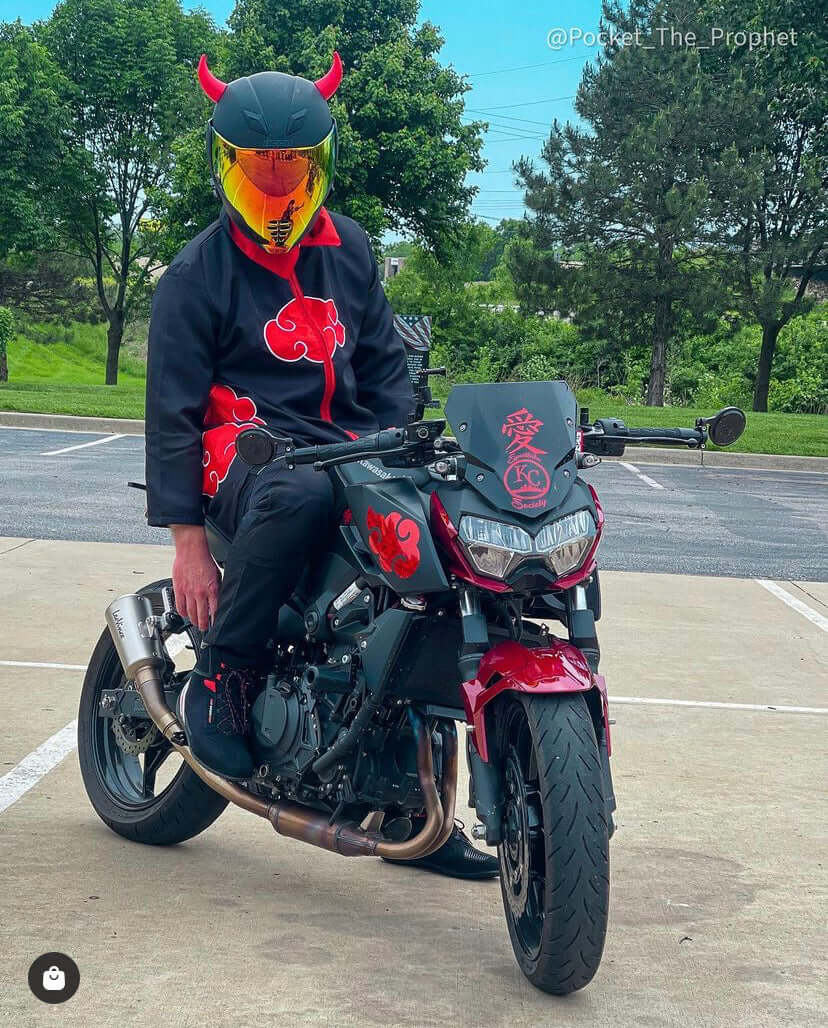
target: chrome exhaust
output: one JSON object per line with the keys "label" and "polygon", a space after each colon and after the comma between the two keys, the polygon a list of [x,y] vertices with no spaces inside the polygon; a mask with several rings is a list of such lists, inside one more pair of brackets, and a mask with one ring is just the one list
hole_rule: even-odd
{"label": "chrome exhaust", "polygon": [[141,668],[150,667],[162,668],[165,662],[161,640],[157,629],[151,601],[147,595],[129,594],[115,599],[106,609],[105,618],[127,679],[132,682]]}
{"label": "chrome exhaust", "polygon": [[106,621],[127,679],[133,681],[149,716],[172,747],[205,783],[229,801],[270,822],[278,833],[348,856],[372,855],[401,859],[414,859],[431,852],[444,842],[453,827],[457,771],[457,738],[444,740],[443,795],[439,796],[434,778],[432,745],[423,717],[409,707],[409,715],[417,744],[417,769],[426,812],[423,828],[413,838],[399,842],[390,841],[376,831],[366,830],[356,823],[330,822],[326,815],[289,802],[266,800],[208,770],[195,758],[186,742],[186,735],[177,718],[166,702],[160,675],[165,659],[160,631],[161,619],[154,615],[149,596],[130,594],[114,599],[105,612]]}

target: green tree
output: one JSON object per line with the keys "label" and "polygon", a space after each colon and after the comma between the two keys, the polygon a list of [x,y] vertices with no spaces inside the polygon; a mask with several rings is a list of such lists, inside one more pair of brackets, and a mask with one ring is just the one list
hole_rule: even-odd
{"label": "green tree", "polygon": [[733,141],[723,159],[720,174],[713,179],[713,191],[720,197],[724,216],[719,222],[719,239],[741,306],[761,324],[762,338],[754,384],[753,410],[767,411],[775,355],[781,330],[793,319],[807,313],[813,302],[806,293],[810,282],[828,254],[828,93],[824,87],[828,70],[828,27],[823,0],[712,0],[705,6],[714,25],[734,25],[761,33],[765,29],[794,34],[792,42],[751,49],[746,47],[714,48],[706,53],[703,66],[711,79],[728,83],[732,96],[740,98],[741,111],[733,120]]}
{"label": "green tree", "polygon": [[49,245],[54,239],[54,224],[45,208],[44,200],[53,190],[60,171],[65,119],[59,96],[61,76],[45,48],[36,41],[31,31],[19,22],[0,24],[0,259],[18,250],[30,250]]}
{"label": "green tree", "polygon": [[[416,24],[420,0],[296,0],[288,5],[272,0],[238,0],[230,18],[225,57],[221,47],[209,54],[216,73],[227,80],[264,70],[278,70],[316,79],[328,69],[334,47],[341,53],[345,68],[343,83],[330,104],[340,132],[340,157],[330,207],[358,219],[377,244],[384,231],[393,230],[420,239],[445,253],[450,247],[454,230],[464,221],[474,189],[463,184],[467,172],[482,168],[480,123],[463,124],[463,95],[468,87],[455,71],[436,61],[443,40],[431,23]],[[215,217],[216,203],[210,195],[202,132],[196,131],[181,147],[186,160],[179,163],[177,218],[193,227],[202,227]]]}
{"label": "green tree", "polygon": [[[677,309],[697,287],[692,278],[706,268],[697,247],[715,210],[709,189],[708,164],[729,127],[730,107],[726,90],[700,73],[698,51],[678,46],[662,45],[658,30],[661,25],[681,24],[686,31],[695,26],[702,37],[695,3],[690,0],[632,0],[628,5],[605,0],[602,13],[605,26],[616,33],[636,33],[653,46],[625,46],[610,40],[597,64],[587,64],[574,105],[585,126],[555,124],[541,155],[548,170],[540,171],[525,157],[516,165],[535,224],[539,244],[534,249],[546,255],[539,268],[526,253],[530,272],[548,289],[557,288],[560,272],[548,265],[580,244],[587,264],[611,262],[613,291],[621,279],[628,317],[647,324],[651,354],[646,401],[657,406],[664,403],[668,349],[675,328]],[[601,277],[593,276],[594,288],[601,289]]]}
{"label": "green tree", "polygon": [[35,33],[63,73],[59,100],[67,109],[67,166],[72,170],[50,201],[56,216],[55,236],[61,249],[91,264],[100,306],[108,323],[106,384],[117,383],[118,359],[125,324],[135,304],[143,295],[164,243],[165,224],[159,219],[165,208],[164,197],[171,187],[175,140],[186,129],[201,120],[203,110],[194,76],[195,61],[215,36],[212,24],[203,10],[185,14],[177,0],[64,0]]}

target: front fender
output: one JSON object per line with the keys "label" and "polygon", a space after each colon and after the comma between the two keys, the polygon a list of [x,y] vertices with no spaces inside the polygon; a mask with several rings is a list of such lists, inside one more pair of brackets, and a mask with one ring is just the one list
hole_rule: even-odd
{"label": "front fender", "polygon": [[562,640],[556,640],[548,647],[530,649],[513,640],[507,640],[496,645],[483,656],[476,678],[462,683],[461,688],[467,720],[471,727],[475,748],[483,761],[489,761],[485,717],[485,709],[497,696],[506,691],[535,694],[586,692],[594,688],[599,689],[605,724],[608,730],[608,716],[606,686],[603,676],[593,674],[585,657],[576,647]]}

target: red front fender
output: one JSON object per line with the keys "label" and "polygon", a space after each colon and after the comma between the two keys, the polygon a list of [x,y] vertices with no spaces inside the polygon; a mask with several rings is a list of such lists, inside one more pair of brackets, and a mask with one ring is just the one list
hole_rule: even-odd
{"label": "red front fender", "polygon": [[486,653],[481,661],[477,677],[461,685],[467,721],[471,725],[476,749],[482,759],[488,761],[488,748],[486,736],[485,707],[504,691],[541,694],[586,692],[594,688],[600,691],[607,741],[609,746],[608,715],[606,685],[603,676],[593,674],[585,657],[576,647],[567,642],[556,639],[550,647],[530,649],[517,642],[510,640],[499,643]]}

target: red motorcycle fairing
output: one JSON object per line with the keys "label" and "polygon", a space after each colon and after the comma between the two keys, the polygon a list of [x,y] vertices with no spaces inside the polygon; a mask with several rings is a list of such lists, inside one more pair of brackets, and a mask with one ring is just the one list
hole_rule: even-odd
{"label": "red motorcycle fairing", "polygon": [[549,647],[530,649],[513,640],[506,640],[494,646],[482,658],[476,678],[462,683],[461,688],[468,723],[472,726],[473,739],[477,752],[483,761],[489,761],[485,719],[485,707],[504,691],[544,694],[587,692],[595,687],[600,694],[608,750],[611,754],[606,684],[604,677],[593,673],[584,655],[574,645],[558,639]]}

